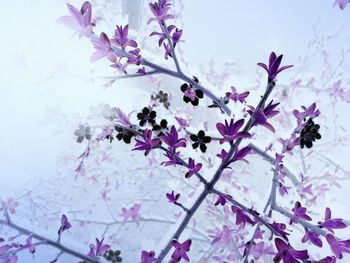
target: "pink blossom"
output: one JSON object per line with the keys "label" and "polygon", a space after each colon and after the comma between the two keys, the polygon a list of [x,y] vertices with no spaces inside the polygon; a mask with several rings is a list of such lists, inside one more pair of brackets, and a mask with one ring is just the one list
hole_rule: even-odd
{"label": "pink blossom", "polygon": [[80,11],[75,7],[69,4],[67,4],[68,10],[70,14],[70,16],[64,16],[58,19],[58,23],[59,22],[69,27],[70,27],[78,32],[80,37],[84,36],[87,37],[91,37],[92,35],[92,31],[95,26],[96,20],[92,19],[92,7],[90,2],[86,0],[81,7]]}

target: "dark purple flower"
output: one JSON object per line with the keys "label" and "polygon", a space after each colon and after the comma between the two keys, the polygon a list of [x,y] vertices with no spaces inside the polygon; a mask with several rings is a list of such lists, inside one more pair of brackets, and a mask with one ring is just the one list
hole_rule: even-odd
{"label": "dark purple flower", "polygon": [[350,240],[338,240],[331,234],[327,234],[326,238],[333,253],[338,259],[342,259],[343,257],[343,252],[346,253],[350,253]]}
{"label": "dark purple flower", "polygon": [[180,147],[186,147],[186,140],[183,138],[179,138],[178,133],[175,127],[176,126],[172,126],[169,133],[168,131],[165,135],[161,136],[161,140],[168,145],[170,150],[173,151]]}
{"label": "dark purple flower", "polygon": [[142,134],[143,140],[135,139],[136,141],[135,148],[131,149],[134,150],[144,150],[145,152],[145,156],[147,156],[151,150],[155,148],[159,144],[160,140],[159,138],[152,139],[152,131],[147,129],[148,130],[143,131],[143,136]]}
{"label": "dark purple flower", "polygon": [[174,48],[179,41],[180,43],[180,41],[183,31],[182,29],[175,28],[175,30],[172,34],[171,38],[174,46]]}
{"label": "dark purple flower", "polygon": [[149,5],[150,9],[152,12],[155,18],[152,18],[148,20],[148,24],[149,23],[153,21],[158,21],[159,24],[163,24],[165,20],[174,18],[174,16],[169,14],[168,13],[170,9],[171,5],[170,0],[158,0],[157,2],[151,3]]}
{"label": "dark purple flower", "polygon": [[235,87],[231,87],[232,92],[227,92],[226,95],[226,97],[234,101],[235,102],[240,101],[241,103],[245,103],[246,101],[245,99],[248,97],[249,93],[250,92],[237,93],[239,92],[237,92]]}
{"label": "dark purple flower", "polygon": [[90,252],[88,254],[89,257],[93,259],[98,259],[99,256],[103,256],[106,251],[110,248],[110,246],[106,244],[103,244],[104,238],[101,239],[101,242],[100,240],[96,238],[96,244],[90,244]]}
{"label": "dark purple flower", "polygon": [[329,231],[333,233],[334,233],[333,229],[342,229],[347,227],[347,226],[343,221],[343,219],[339,218],[332,218],[331,210],[328,206],[325,211],[325,218],[324,222],[318,222],[319,227],[325,228]]}
{"label": "dark purple flower", "polygon": [[188,164],[189,171],[185,174],[185,178],[189,178],[194,174],[199,172],[202,167],[202,164],[200,163],[195,164],[195,163],[194,159],[190,158],[189,157]]}
{"label": "dark purple flower", "polygon": [[220,205],[224,206],[227,202],[226,198],[232,198],[232,196],[228,195],[226,195],[218,194],[218,198],[214,205],[216,206],[220,204]]}
{"label": "dark purple flower", "polygon": [[333,229],[342,229],[347,227],[347,225],[339,218],[335,218],[331,219],[331,212],[330,208],[327,207],[325,210],[325,218],[324,222],[318,222],[319,227],[324,228],[325,228],[331,232],[334,233]]}
{"label": "dark purple flower", "polygon": [[[260,109],[256,114],[255,118],[254,125],[260,125],[265,127],[273,132],[275,132],[275,130],[273,126],[269,123],[267,121],[268,119],[273,117],[279,113],[279,111],[274,109],[280,104],[278,103],[273,104],[273,99],[268,105],[263,108]],[[251,116],[255,110],[256,109],[252,106],[247,106],[251,109],[247,110],[247,111]]]}
{"label": "dark purple flower", "polygon": [[173,190],[171,193],[166,193],[166,197],[168,198],[169,202],[174,203],[176,203],[180,197],[180,194],[179,193],[175,195]]}
{"label": "dark purple flower", "polygon": [[336,257],[332,256],[328,256],[318,261],[313,262],[315,263],[336,263]]}
{"label": "dark purple flower", "polygon": [[252,225],[256,224],[255,223],[249,216],[245,214],[245,213],[242,209],[237,206],[232,205],[231,208],[232,212],[236,214],[236,224],[238,225],[243,224],[245,226],[246,223],[248,223]]}
{"label": "dark purple flower", "polygon": [[291,225],[294,221],[296,223],[299,219],[303,219],[309,221],[311,221],[312,220],[310,216],[306,214],[307,209],[304,206],[303,208],[298,200],[295,204],[294,208],[292,209],[293,213],[293,217],[290,219],[290,223]]}
{"label": "dark purple flower", "polygon": [[247,138],[251,135],[247,132],[239,132],[244,123],[244,119],[241,119],[235,122],[234,123],[234,119],[231,119],[229,124],[227,120],[225,120],[225,124],[219,123],[216,124],[216,127],[220,133],[223,137],[223,139],[220,139],[220,144],[222,144],[225,142],[231,142],[239,138]]}
{"label": "dark purple flower", "polygon": [[306,250],[296,250],[291,247],[281,239],[280,238],[276,238],[275,240],[275,244],[278,251],[277,255],[274,258],[274,262],[277,263],[283,260],[283,263],[296,263],[300,262],[297,260],[305,260],[309,258],[308,251]]}
{"label": "dark purple flower", "polygon": [[258,63],[258,65],[266,70],[268,74],[268,82],[270,82],[274,80],[280,72],[291,67],[293,67],[293,65],[289,65],[280,67],[281,62],[283,57],[283,55],[281,55],[277,57],[275,53],[273,51],[270,55],[269,61],[269,65],[267,66],[266,64],[262,63]]}
{"label": "dark purple flower", "polygon": [[58,231],[58,234],[61,235],[64,231],[69,229],[70,227],[71,229],[71,225],[69,221],[68,220],[67,216],[63,214],[61,218],[61,225]]}
{"label": "dark purple flower", "polygon": [[79,32],[80,37],[84,36],[89,38],[92,34],[92,30],[95,25],[96,20],[92,20],[92,7],[90,2],[86,0],[81,7],[80,11],[75,7],[69,4],[67,4],[68,9],[70,13],[70,16],[64,16],[58,19],[58,22],[62,23],[67,26]]}
{"label": "dark purple flower", "polygon": [[155,256],[155,252],[153,251],[148,252],[146,251],[142,251],[141,258],[141,263],[154,263],[156,259]]}
{"label": "dark purple flower", "polygon": [[229,162],[228,164],[232,163],[233,162],[239,161],[243,161],[247,163],[249,162],[245,159],[244,158],[250,153],[251,149],[248,145],[247,147],[244,147],[239,150],[236,148],[235,152],[232,158]]}
{"label": "dark purple flower", "polygon": [[216,156],[223,160],[227,157],[228,153],[229,152],[225,152],[227,151],[223,149],[222,148],[221,153],[217,154]]}
{"label": "dark purple flower", "polygon": [[304,243],[308,241],[309,241],[313,244],[318,247],[322,247],[323,244],[321,239],[318,237],[321,235],[313,231],[307,230],[306,229],[305,234],[302,239],[303,244]]}
{"label": "dark purple flower", "polygon": [[174,262],[178,262],[182,259],[187,260],[185,261],[190,261],[188,256],[186,252],[188,252],[190,249],[192,241],[193,240],[189,239],[180,244],[177,240],[173,240],[172,243],[173,247],[174,245],[175,250],[172,255],[171,257]]}
{"label": "dark purple flower", "polygon": [[288,235],[291,235],[285,231],[286,229],[286,225],[282,223],[279,223],[273,222],[271,225],[272,228],[276,230],[276,232],[280,235],[285,239],[288,240]]}
{"label": "dark purple flower", "polygon": [[128,25],[123,26],[117,26],[114,36],[111,42],[119,47],[123,50],[128,46],[135,48],[139,45],[133,40],[128,38]]}

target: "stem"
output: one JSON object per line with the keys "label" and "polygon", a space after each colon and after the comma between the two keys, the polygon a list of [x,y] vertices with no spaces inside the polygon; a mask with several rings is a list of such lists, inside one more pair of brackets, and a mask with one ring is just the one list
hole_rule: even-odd
{"label": "stem", "polygon": [[[141,58],[140,60],[142,65],[152,68],[153,70],[182,80],[190,84],[197,89],[201,90],[203,93],[213,101],[218,104],[223,111],[229,116],[231,115],[231,110],[225,105],[221,99],[217,97],[209,90],[205,88],[191,78],[187,76],[181,72],[177,72],[160,66],[156,64],[151,62],[145,58]],[[114,51],[122,56],[126,57],[127,58],[133,58],[135,57],[131,54],[122,50],[117,47],[113,46]]]}
{"label": "stem", "polygon": [[168,42],[171,48],[172,57],[173,59],[178,73],[182,73],[179,63],[177,59],[176,53],[175,51],[175,47],[172,40],[171,41],[170,35],[169,33],[166,25],[164,21],[160,26],[163,32],[166,36]]}
{"label": "stem", "polygon": [[[321,228],[306,221],[302,219],[297,218],[295,221],[300,224],[304,227],[313,231],[325,237],[327,234],[327,232]],[[292,217],[293,219],[293,214],[289,212],[285,209],[277,205],[274,205],[273,210],[278,212],[291,219]]]}
{"label": "stem", "polygon": [[[204,184],[204,189],[200,195],[189,210],[178,228],[157,258],[156,263],[161,263],[165,257],[169,252],[172,246],[172,241],[178,239],[189,222],[192,217],[210,192],[217,193],[219,192],[213,188],[219,179],[224,169],[226,164],[231,158],[235,150],[239,145],[243,139],[240,138],[232,145],[229,153],[227,157],[223,160],[213,178],[208,184]],[[274,81],[269,82],[265,92],[243,130],[245,132],[249,131],[252,126],[253,126],[257,112],[264,106],[267,99],[271,93],[275,85]],[[260,219],[261,218],[253,215],[256,219],[270,229],[275,233],[277,232],[265,221]],[[231,198],[231,203],[243,206],[236,201]],[[249,210],[248,208],[245,209]]]}
{"label": "stem", "polygon": [[57,242],[30,231],[18,225],[17,225],[10,220],[0,220],[0,224],[3,225],[7,226],[25,235],[31,235],[36,239],[63,252],[70,255],[83,260],[90,263],[99,263],[101,262],[97,260],[93,260],[87,256],[69,248],[65,246],[64,246]]}
{"label": "stem", "polygon": [[187,226],[190,220],[207,196],[209,192],[206,186],[200,195],[189,210],[174,234],[173,235],[169,242],[168,242],[164,248],[160,253],[157,258],[156,263],[161,263],[172,247],[172,241],[178,239],[184,230]]}
{"label": "stem", "polygon": [[[276,159],[264,151],[254,144],[250,142],[249,146],[254,152],[261,156],[266,160],[273,165],[277,164],[276,163]],[[295,186],[299,186],[300,183],[297,177],[285,166],[283,166],[283,171],[285,174],[291,181]]]}

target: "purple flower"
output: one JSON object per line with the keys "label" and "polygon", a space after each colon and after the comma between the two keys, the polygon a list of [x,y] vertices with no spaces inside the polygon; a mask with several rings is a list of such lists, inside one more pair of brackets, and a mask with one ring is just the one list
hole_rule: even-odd
{"label": "purple flower", "polygon": [[315,263],[336,263],[336,257],[332,256],[328,256],[318,261],[313,262]]}
{"label": "purple flower", "polygon": [[232,196],[228,195],[226,195],[218,194],[218,198],[214,205],[216,206],[220,204],[220,205],[224,206],[227,202],[227,199],[225,198],[232,198]]}
{"label": "purple flower", "polygon": [[217,228],[213,230],[209,230],[212,234],[208,236],[214,239],[211,241],[211,245],[213,245],[217,247],[226,247],[231,244],[231,243],[233,240],[233,229],[232,229],[226,225],[224,225],[221,230]]}
{"label": "purple flower", "polygon": [[313,231],[306,230],[305,233],[305,234],[302,239],[303,244],[304,243],[308,241],[309,241],[313,244],[318,247],[322,247],[323,244],[321,239],[318,237],[321,235]]}
{"label": "purple flower", "polygon": [[344,10],[346,7],[348,3],[349,5],[349,0],[335,0],[334,5],[334,6],[338,5],[341,10]]}
{"label": "purple flower", "polygon": [[193,240],[189,239],[180,244],[177,240],[173,240],[172,243],[173,247],[174,245],[175,250],[172,255],[171,257],[174,262],[178,262],[182,259],[189,261],[189,258],[186,252],[188,252],[190,249],[192,241]]}
{"label": "purple flower", "polygon": [[61,218],[61,225],[58,231],[58,234],[61,235],[64,231],[69,229],[70,227],[71,229],[71,225],[69,221],[68,220],[67,216],[63,214]]}
{"label": "purple flower", "polygon": [[180,131],[183,129],[184,129],[189,126],[187,121],[184,119],[179,117],[175,117],[176,120],[180,126],[179,132]]}
{"label": "purple flower", "polygon": [[305,260],[309,258],[308,251],[306,250],[296,250],[291,247],[282,240],[283,239],[276,238],[275,240],[275,244],[278,251],[277,255],[274,258],[274,262],[277,263],[283,260],[283,263],[297,263],[299,259],[301,260]]}
{"label": "purple flower", "polygon": [[154,263],[156,259],[155,256],[155,252],[153,251],[148,252],[146,251],[142,251],[141,258],[141,263]]}
{"label": "purple flower", "polygon": [[96,21],[91,19],[92,13],[92,7],[90,2],[86,1],[81,7],[80,11],[75,7],[69,4],[67,4],[68,9],[70,13],[70,16],[64,16],[58,19],[58,22],[62,23],[67,26],[79,32],[80,37],[84,36],[87,37],[91,37],[92,33],[92,30],[95,25]]}
{"label": "purple flower", "polygon": [[339,259],[342,259],[343,257],[343,252],[346,253],[350,253],[350,240],[346,240],[340,241],[342,240],[336,240],[336,238],[331,234],[327,234],[326,238],[334,255]]}
{"label": "purple flower", "polygon": [[110,41],[107,35],[103,32],[102,32],[99,37],[93,37],[92,36],[91,41],[93,45],[96,50],[94,54],[91,56],[90,60],[91,62],[95,62],[100,59],[104,57],[108,57],[109,59],[113,61],[112,49]]}
{"label": "purple flower", "polygon": [[280,138],[279,141],[282,145],[286,152],[291,151],[295,148],[293,147],[300,145],[300,138],[293,134],[291,138],[289,139],[284,139]]}
{"label": "purple flower", "polygon": [[273,51],[270,55],[269,61],[269,65],[267,66],[266,64],[262,63],[258,63],[257,65],[263,68],[267,71],[268,75],[268,82],[270,82],[274,80],[280,72],[291,67],[293,67],[292,65],[284,66],[280,67],[281,61],[282,61],[283,55],[281,55],[277,57],[275,53]]}
{"label": "purple flower", "polygon": [[300,112],[298,110],[294,110],[293,113],[293,114],[297,120],[298,125],[299,125],[305,122],[305,119],[308,117],[313,119],[319,116],[320,112],[317,108],[316,110],[316,103],[312,103],[307,109],[305,106],[301,106],[301,108],[304,110]]}
{"label": "purple flower", "polygon": [[[225,168],[226,168],[232,163],[238,161],[243,161],[248,163],[249,162],[245,159],[244,158],[250,153],[251,149],[248,145],[247,147],[243,147],[242,149],[238,150],[237,146],[236,148],[232,158],[225,164]],[[227,152],[223,149],[222,148],[221,153],[217,154],[217,158],[218,157],[223,160],[228,156],[228,152]]]}
{"label": "purple flower", "polygon": [[[265,127],[273,132],[275,132],[275,130],[273,126],[269,123],[267,121],[268,119],[273,117],[279,113],[279,111],[274,109],[280,104],[278,103],[273,104],[273,100],[265,107],[260,109],[256,114],[255,118],[254,125],[260,125]],[[251,115],[253,115],[253,113],[255,110],[256,109],[252,106],[248,106],[250,109],[246,111]]]}
{"label": "purple flower", "polygon": [[5,203],[5,201],[1,201],[2,208],[6,211],[9,211],[9,213],[14,214],[16,213],[16,209],[19,205],[19,202],[10,197],[10,199],[9,197]]}
{"label": "purple flower", "polygon": [[175,30],[172,34],[171,38],[173,43],[174,48],[179,41],[180,43],[180,41],[183,31],[182,29],[175,28]]}
{"label": "purple flower", "polygon": [[319,227],[324,228],[325,228],[331,232],[334,233],[333,229],[342,229],[347,227],[347,225],[341,220],[343,219],[337,218],[331,219],[331,212],[330,208],[327,207],[325,210],[325,218],[324,222],[318,222]]}
{"label": "purple flower", "polygon": [[277,233],[285,239],[288,240],[288,235],[291,235],[285,231],[286,229],[286,225],[282,223],[279,223],[273,222],[271,225],[272,228],[276,230]]}
{"label": "purple flower", "polygon": [[247,132],[239,132],[244,123],[244,119],[237,120],[239,121],[234,122],[234,119],[231,119],[229,124],[227,120],[225,120],[225,124],[219,123],[216,124],[216,127],[220,133],[223,137],[224,138],[220,140],[220,144],[222,144],[225,142],[231,142],[239,138],[247,138],[251,135]]}
{"label": "purple flower", "polygon": [[[29,235],[26,240],[26,244],[22,245],[23,244],[13,243],[12,242],[12,247],[15,248],[25,249],[27,248],[30,253],[33,254],[34,254],[36,250],[35,246],[32,242],[33,236],[31,235]],[[1,252],[0,254],[1,256]]]}
{"label": "purple flower", "polygon": [[304,206],[303,208],[298,200],[295,204],[294,208],[292,209],[293,213],[294,213],[292,218],[290,219],[290,223],[291,225],[294,221],[296,223],[299,219],[303,219],[309,221],[311,221],[312,220],[310,216],[306,214],[306,210],[307,210]]}
{"label": "purple flower", "polygon": [[186,147],[186,141],[183,137],[179,139],[178,133],[175,127],[176,126],[172,126],[169,133],[168,131],[166,134],[166,135],[161,136],[161,140],[168,145],[171,151],[173,151],[180,147]]}
{"label": "purple flower", "polygon": [[200,163],[195,164],[195,163],[194,159],[190,158],[189,157],[188,163],[188,167],[189,171],[185,174],[185,178],[189,178],[194,174],[199,172],[202,167],[202,164]]}
{"label": "purple flower", "polygon": [[217,154],[216,156],[223,160],[227,157],[228,153],[229,152],[225,152],[227,151],[223,149],[222,148],[221,153]]}
{"label": "purple flower", "polygon": [[128,208],[122,208],[122,212],[121,216],[123,217],[123,221],[127,221],[130,217],[131,219],[132,220],[136,220],[140,217],[139,213],[141,208],[141,204],[139,203],[135,203],[132,207]]}
{"label": "purple flower", "polygon": [[21,248],[27,248],[30,253],[33,254],[34,254],[36,249],[34,244],[32,242],[33,236],[31,235],[30,234],[26,240],[26,244]]}
{"label": "purple flower", "polygon": [[232,100],[236,103],[238,101],[240,101],[242,103],[246,103],[246,100],[244,100],[248,97],[249,93],[249,92],[238,93],[236,90],[236,88],[232,86],[231,89],[233,91],[226,93],[226,97]]}
{"label": "purple flower", "polygon": [[128,38],[128,25],[123,26],[117,26],[114,36],[111,42],[119,47],[123,50],[128,46],[135,48],[139,45],[133,40]]}
{"label": "purple flower", "polygon": [[152,18],[148,20],[148,24],[149,23],[153,21],[158,21],[159,24],[163,24],[165,20],[169,19],[173,19],[174,17],[174,16],[167,13],[169,12],[171,5],[170,0],[158,0],[157,2],[151,3],[149,5],[150,9],[153,14],[155,18]]}
{"label": "purple flower", "polygon": [[142,134],[143,140],[135,139],[136,141],[135,148],[131,149],[134,150],[145,150],[145,156],[147,156],[151,150],[155,148],[159,144],[160,140],[159,138],[152,139],[152,131],[148,129],[144,131],[143,132],[143,136]]}
{"label": "purple flower", "polygon": [[100,240],[96,238],[96,244],[90,244],[90,252],[88,254],[89,257],[93,259],[98,259],[99,256],[103,256],[106,251],[109,250],[110,246],[111,245],[103,244],[104,238],[101,239],[101,242]]}
{"label": "purple flower", "polygon": [[248,223],[252,225],[256,224],[255,223],[248,215],[246,215],[244,211],[237,206],[232,205],[231,208],[232,212],[236,214],[236,224],[238,225],[243,224],[245,226],[246,223]]}
{"label": "purple flower", "polygon": [[232,163],[233,162],[239,161],[243,161],[247,163],[249,162],[245,159],[244,158],[250,153],[251,149],[248,145],[247,147],[244,147],[239,150],[236,148],[235,152],[232,158],[229,162],[228,164]]}
{"label": "purple flower", "polygon": [[180,197],[180,194],[179,193],[175,195],[173,190],[171,193],[166,193],[166,197],[168,198],[169,202],[174,203],[176,203]]}
{"label": "purple flower", "polygon": [[122,110],[119,109],[121,108],[116,108],[116,114],[115,119],[116,123],[126,126],[130,126],[131,125],[130,121],[130,117],[131,113],[130,112],[127,116]]}

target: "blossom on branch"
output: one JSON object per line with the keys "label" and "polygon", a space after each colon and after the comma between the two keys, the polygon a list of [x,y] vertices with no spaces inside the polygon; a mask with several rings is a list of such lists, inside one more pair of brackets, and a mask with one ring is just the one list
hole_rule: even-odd
{"label": "blossom on branch", "polygon": [[92,31],[96,24],[96,20],[92,18],[92,7],[90,2],[88,1],[87,1],[82,4],[80,11],[75,7],[69,4],[67,4],[68,10],[70,14],[70,16],[64,16],[59,18],[58,21],[59,22],[77,31],[78,32],[80,37],[84,36],[87,37],[91,37],[93,33]]}
{"label": "blossom on branch", "polygon": [[258,63],[257,65],[263,68],[267,71],[268,75],[268,82],[272,82],[277,76],[280,72],[289,68],[293,67],[293,65],[289,65],[280,67],[281,62],[283,57],[283,55],[281,55],[277,57],[275,53],[273,51],[270,55],[269,60],[269,62],[268,67],[266,64],[262,63]]}
{"label": "blossom on branch", "polygon": [[284,263],[295,263],[300,262],[297,260],[305,260],[309,258],[308,251],[306,250],[296,250],[290,246],[281,239],[280,238],[276,238],[275,240],[275,244],[278,251],[276,256],[273,259],[275,263],[279,263],[282,259]]}
{"label": "blossom on branch", "polygon": [[[273,132],[275,132],[275,130],[274,128],[267,120],[275,116],[279,113],[279,111],[274,109],[281,103],[277,103],[273,104],[273,100],[271,100],[269,104],[266,106],[262,108],[257,111],[254,122],[254,125],[258,125],[263,126]],[[246,111],[251,115],[253,115],[255,108],[252,106],[248,106],[249,108],[250,109]]]}
{"label": "blossom on branch", "polygon": [[342,219],[338,218],[331,218],[331,210],[328,206],[325,210],[325,220],[322,222],[318,222],[319,227],[324,228],[333,233],[334,233],[333,229],[343,229],[347,227],[347,226],[343,221]]}
{"label": "blossom on branch", "polygon": [[188,163],[188,167],[189,171],[185,174],[185,178],[189,178],[193,175],[197,173],[201,170],[202,166],[202,163],[199,163],[195,164],[195,160],[191,158],[189,158]]}
{"label": "blossom on branch", "polygon": [[148,252],[146,251],[142,251],[141,256],[141,263],[154,263],[156,259],[155,256],[155,252],[153,251]]}
{"label": "blossom on branch", "polygon": [[178,262],[182,259],[187,260],[185,261],[190,261],[190,260],[186,252],[188,252],[190,249],[192,241],[193,240],[189,239],[180,244],[177,240],[173,240],[172,243],[172,244],[175,249],[171,257],[172,261],[172,263]]}
{"label": "blossom on branch", "polygon": [[306,214],[307,209],[304,206],[303,208],[298,200],[295,204],[294,208],[292,209],[293,213],[293,217],[291,218],[289,223],[291,224],[294,223],[292,222],[297,223],[299,219],[303,219],[307,221],[311,221],[312,220],[310,216]]}
{"label": "blossom on branch", "polygon": [[134,150],[138,150],[145,151],[145,156],[147,156],[151,150],[155,148],[159,145],[161,139],[157,138],[152,139],[152,131],[147,129],[148,130],[143,131],[143,135],[142,136],[143,140],[135,139],[136,141],[135,148],[131,149]]}
{"label": "blossom on branch", "polygon": [[110,245],[102,243],[104,242],[104,238],[103,238],[100,240],[96,238],[96,243],[94,244],[90,244],[90,250],[88,254],[88,256],[92,259],[98,259],[99,256],[103,256],[106,251],[110,248]]}
{"label": "blossom on branch", "polygon": [[249,138],[250,134],[247,132],[239,132],[244,123],[244,119],[237,120],[239,121],[234,122],[234,119],[231,119],[229,124],[227,120],[225,120],[225,124],[219,123],[215,124],[217,129],[223,137],[224,138],[220,139],[220,144],[222,144],[225,142],[232,142],[237,139],[240,138]]}

